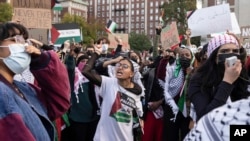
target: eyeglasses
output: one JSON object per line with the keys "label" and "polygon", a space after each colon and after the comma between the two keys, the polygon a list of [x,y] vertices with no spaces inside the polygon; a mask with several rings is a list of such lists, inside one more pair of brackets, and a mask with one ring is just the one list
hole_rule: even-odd
{"label": "eyeglasses", "polygon": [[222,49],[218,52],[222,54],[231,53],[231,52],[234,53],[239,54],[240,50],[239,52],[239,49]]}
{"label": "eyeglasses", "polygon": [[8,40],[15,41],[17,43],[23,44],[28,43],[29,45],[32,44],[30,40],[25,40],[23,37],[23,35],[16,35],[12,37],[10,37],[4,40]]}
{"label": "eyeglasses", "polygon": [[122,69],[128,69],[130,66],[126,64],[117,63],[116,66],[116,68],[118,68],[122,67]]}

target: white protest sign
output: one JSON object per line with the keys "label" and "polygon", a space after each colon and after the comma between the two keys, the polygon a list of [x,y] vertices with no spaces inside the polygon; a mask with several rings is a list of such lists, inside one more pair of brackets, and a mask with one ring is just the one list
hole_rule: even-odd
{"label": "white protest sign", "polygon": [[250,38],[250,26],[242,26],[241,29],[242,33],[241,31],[241,37],[246,38]]}
{"label": "white protest sign", "polygon": [[[241,34],[241,30],[238,23],[235,13],[231,13],[231,20],[232,26],[232,30],[229,30],[230,33],[239,34]],[[224,34],[228,31],[226,31],[219,33],[211,34],[212,37],[217,36],[219,34]]]}
{"label": "white protest sign", "polygon": [[232,30],[231,16],[229,4],[222,4],[224,5],[219,5],[205,8],[199,9],[193,12],[191,16],[188,19],[188,25],[192,32],[192,37],[198,36],[211,34],[212,33],[216,33],[223,32],[227,30]]}

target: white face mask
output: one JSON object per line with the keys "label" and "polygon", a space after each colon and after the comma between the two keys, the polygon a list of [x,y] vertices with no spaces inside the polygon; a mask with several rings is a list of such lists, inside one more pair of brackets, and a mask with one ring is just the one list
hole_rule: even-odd
{"label": "white face mask", "polygon": [[29,67],[29,65],[31,61],[31,56],[25,51],[26,45],[24,44],[12,44],[8,46],[0,46],[1,47],[8,47],[10,51],[10,55],[7,57],[6,58],[0,57],[0,59],[3,59],[3,61],[8,68],[13,72],[16,74],[20,74]]}
{"label": "white face mask", "polygon": [[108,44],[103,44],[102,47],[102,52],[106,54],[108,50]]}

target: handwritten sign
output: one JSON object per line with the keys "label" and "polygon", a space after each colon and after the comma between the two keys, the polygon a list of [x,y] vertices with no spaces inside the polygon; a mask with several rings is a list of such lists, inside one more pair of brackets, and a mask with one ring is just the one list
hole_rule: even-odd
{"label": "handwritten sign", "polygon": [[[122,39],[123,44],[121,45],[123,45],[123,49],[130,49],[130,48],[128,40],[128,34],[115,34],[115,36],[116,36]],[[115,39],[114,35],[111,34],[110,35],[109,33],[108,38],[110,42],[109,48],[116,48],[118,43],[115,41]]]}
{"label": "handwritten sign", "polygon": [[14,8],[32,8],[47,9],[51,9],[51,0],[11,0],[11,2]]}
{"label": "handwritten sign", "polygon": [[250,54],[250,39],[245,39],[242,44],[243,46],[246,50],[248,57]]}
{"label": "handwritten sign", "polygon": [[49,43],[48,42],[48,38],[47,29],[28,29],[29,34],[29,38],[32,38],[37,40],[45,44]]}
{"label": "handwritten sign", "polygon": [[18,21],[27,28],[33,28],[50,29],[51,27],[51,10],[49,9],[43,9],[21,8],[14,8],[14,14],[12,18],[12,21]]}
{"label": "handwritten sign", "polygon": [[188,19],[188,25],[192,32],[192,37],[198,36],[211,34],[214,33],[218,33],[223,32],[228,30],[232,30],[231,16],[229,4],[222,4],[224,5],[219,5],[205,8],[199,9],[193,12],[193,13]]}
{"label": "handwritten sign", "polygon": [[241,29],[241,37],[246,38],[250,38],[250,26],[242,26]]}
{"label": "handwritten sign", "polygon": [[178,32],[176,24],[176,22],[172,22],[171,24],[166,26],[166,27],[162,29],[161,34],[161,43],[163,48],[165,49],[170,48],[180,43],[179,35]]}

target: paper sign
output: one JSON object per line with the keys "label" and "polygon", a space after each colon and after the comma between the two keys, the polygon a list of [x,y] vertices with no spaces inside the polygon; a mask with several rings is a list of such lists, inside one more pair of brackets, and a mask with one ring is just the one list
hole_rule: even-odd
{"label": "paper sign", "polygon": [[241,29],[241,37],[246,38],[250,38],[250,26],[242,26]]}
{"label": "paper sign", "polygon": [[51,9],[43,9],[23,8],[14,8],[14,14],[12,18],[12,21],[18,21],[27,28],[33,28],[50,29],[51,27]]}
{"label": "paper sign", "polygon": [[232,30],[231,16],[229,4],[221,4],[223,5],[219,5],[205,8],[199,9],[193,12],[191,16],[188,19],[188,25],[192,32],[192,37],[198,36],[211,34],[214,33],[218,33],[223,32],[228,30]]}
{"label": "paper sign", "polygon": [[245,39],[242,44],[243,46],[246,50],[248,57],[250,54],[250,39]]}
{"label": "paper sign", "polygon": [[126,49],[130,49],[129,43],[128,40],[128,34],[119,34],[115,33],[117,34],[112,35],[114,34],[108,34],[108,38],[110,42],[109,48],[116,48],[118,43],[116,42],[118,41],[116,41],[114,36],[116,36],[122,39],[122,44],[123,42],[122,47],[122,48],[126,50]]}
{"label": "paper sign", "polygon": [[170,48],[180,43],[179,35],[178,32],[176,24],[176,22],[172,22],[171,24],[166,26],[166,27],[162,29],[161,34],[161,43],[163,48],[165,49]]}
{"label": "paper sign", "polygon": [[[236,17],[235,13],[231,13],[231,18],[232,26],[232,30],[229,30],[230,33],[233,33],[237,35],[237,34],[241,34],[241,31],[237,20]],[[214,37],[220,34],[224,34],[228,31],[226,31],[219,33],[211,34],[212,37]]]}

